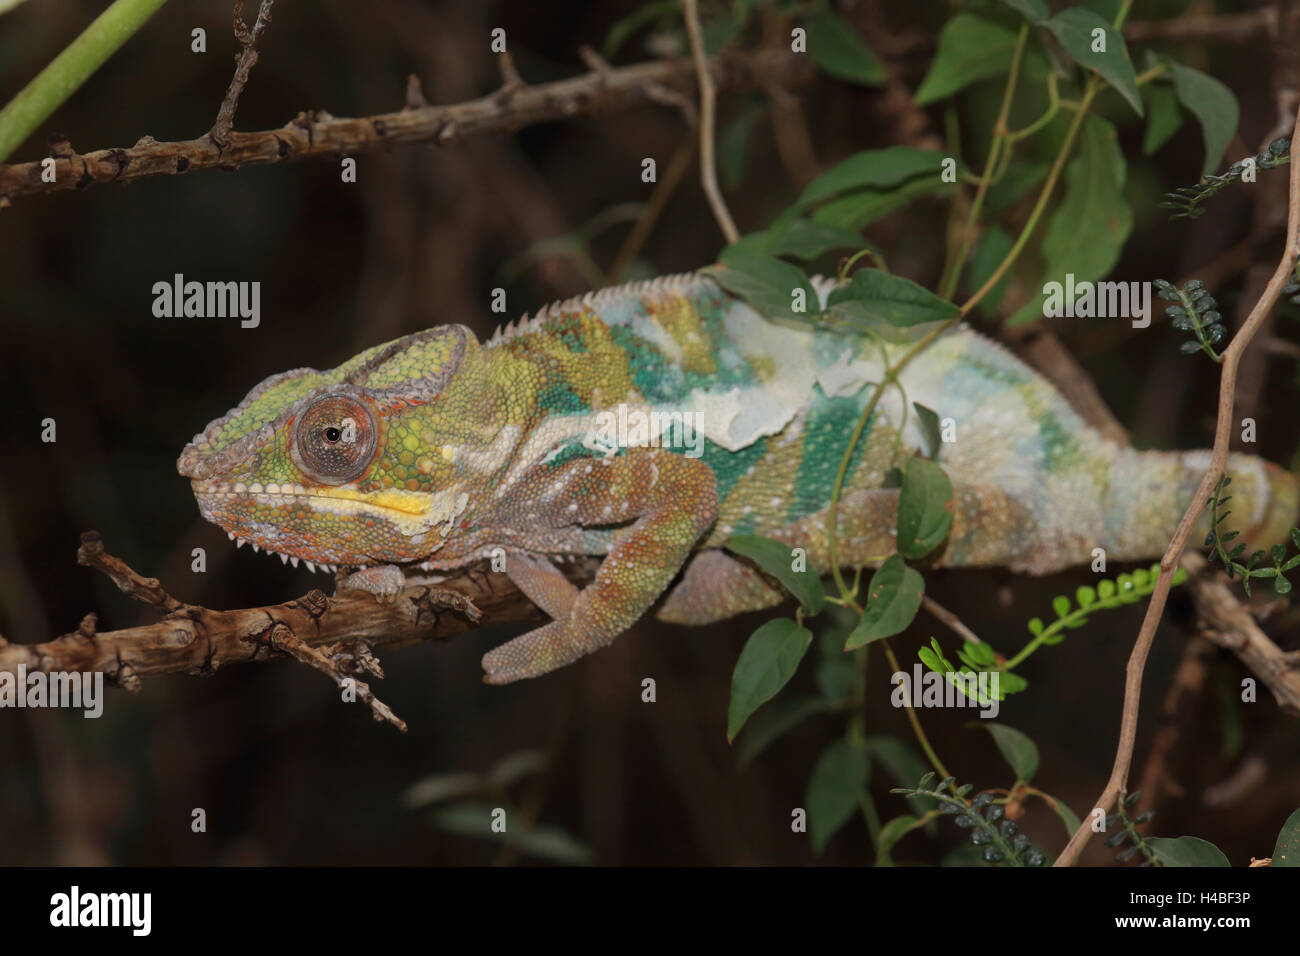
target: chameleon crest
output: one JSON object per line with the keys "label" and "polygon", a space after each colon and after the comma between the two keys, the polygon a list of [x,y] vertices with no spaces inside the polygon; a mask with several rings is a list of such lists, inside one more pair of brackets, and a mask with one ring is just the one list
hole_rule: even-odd
{"label": "chameleon crest", "polygon": [[[687,275],[612,288],[551,306],[479,344],[462,325],[439,326],[368,350],[332,370],[298,369],[269,378],[189,444],[177,464],[190,479],[202,513],[235,539],[315,568],[354,570],[347,584],[390,596],[411,573],[449,570],[503,552],[510,578],[552,621],[486,654],[486,680],[499,684],[544,673],[610,643],[659,600],[658,617],[678,623],[704,623],[781,602],[783,593],[724,547],[732,535],[761,533],[805,550],[808,568],[827,572],[828,506],[839,465],[870,394],[907,344],[889,344],[828,329],[771,322],[703,276]],[[852,457],[839,509],[839,555],[849,567],[893,552],[898,490],[884,487],[887,473],[927,443],[909,403],[926,405],[948,421],[955,439],[937,451],[954,487],[952,530],[934,565],[998,565],[1041,574],[1088,562],[1099,547],[1113,560],[1146,560],[1161,553],[1205,468],[1206,452],[1140,452],[1108,442],[1086,425],[1048,383],[1000,346],[964,327],[954,327],[911,361],[884,395]],[[1290,474],[1257,459],[1233,455],[1234,514],[1246,538],[1268,542],[1283,538],[1300,505],[1300,487]],[[572,555],[605,555],[594,582],[579,591],[552,563]],[[823,301],[833,285],[816,282]]]}

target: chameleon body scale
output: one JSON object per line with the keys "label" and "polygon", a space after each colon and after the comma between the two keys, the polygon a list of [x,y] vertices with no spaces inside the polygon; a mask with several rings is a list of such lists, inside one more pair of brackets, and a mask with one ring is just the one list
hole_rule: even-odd
{"label": "chameleon body scale", "polygon": [[[809,568],[827,572],[827,511],[840,461],[884,366],[908,347],[833,330],[769,321],[705,277],[686,275],[611,288],[550,306],[480,345],[463,325],[442,326],[369,349],[331,371],[299,369],[269,378],[185,447],[177,469],[190,478],[202,513],[237,539],[317,566],[357,568],[349,584],[391,595],[408,572],[442,572],[497,555],[516,584],[552,621],[486,654],[487,681],[502,683],[547,672],[611,642],[657,602],[661,620],[699,624],[779,603],[784,594],[723,548],[731,535],[760,533],[805,549]],[[959,325],[914,358],[885,392],[852,459],[838,511],[841,564],[875,563],[893,551],[898,491],[884,488],[886,474],[925,444],[913,401],[952,421],[937,458],[954,484],[952,532],[931,563],[936,566],[1001,566],[1038,575],[1089,562],[1100,547],[1111,561],[1150,559],[1161,554],[1209,461],[1207,452],[1142,452],[1112,444],[1085,424],[1048,382],[999,345]],[[1300,508],[1300,484],[1287,472],[1255,457],[1231,454],[1233,526],[1262,546],[1284,539]],[[555,568],[553,557],[605,555],[595,581],[580,591]]]}

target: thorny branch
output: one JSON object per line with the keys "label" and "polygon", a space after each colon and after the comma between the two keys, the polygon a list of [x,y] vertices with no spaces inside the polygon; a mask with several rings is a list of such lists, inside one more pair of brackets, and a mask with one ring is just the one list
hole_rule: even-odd
{"label": "thorny branch", "polygon": [[[397,112],[358,118],[337,118],[324,111],[305,111],[279,129],[250,132],[227,131],[227,144],[219,145],[210,134],[188,141],[160,142],[147,135],[130,148],[101,149],[79,155],[69,146],[55,154],[55,183],[43,182],[41,160],[0,166],[0,208],[19,195],[84,188],[97,183],[125,183],[152,176],[178,174],[200,169],[235,169],[247,165],[359,154],[398,144],[421,143],[445,145],[470,136],[516,129],[549,121],[666,100],[666,96],[682,97],[696,82],[696,69],[690,61],[678,59],[609,68],[546,84],[519,85],[476,100],[445,106],[427,106],[416,82],[408,87],[404,108]],[[709,61],[705,74],[722,89],[765,89],[776,83],[796,87],[810,80],[813,72],[806,59],[783,48],[721,55]]]}
{"label": "thorny branch", "polygon": [[253,27],[249,27],[242,17],[245,0],[234,0],[233,27],[234,33],[242,48],[237,63],[236,70],[219,110],[215,123],[207,136],[221,148],[227,144],[239,98],[259,57],[256,45],[266,27],[271,22],[271,10],[275,0],[262,0]]}
{"label": "thorny branch", "polygon": [[[0,643],[0,673],[16,674],[21,665],[29,672],[100,672],[129,691],[139,690],[142,678],[169,673],[209,674],[228,663],[268,660],[285,653],[321,671],[367,703],[375,717],[405,730],[405,724],[355,675],[362,673],[383,677],[371,648],[399,646],[425,640],[443,640],[477,626],[485,617],[497,623],[536,619],[540,612],[502,575],[471,568],[448,580],[446,588],[423,585],[405,588],[390,602],[380,602],[364,591],[340,590],[331,597],[316,588],[297,599],[277,605],[222,611],[189,604],[170,595],[157,579],[144,577],[106,551],[97,532],[87,532],[78,551],[78,563],[102,571],[127,595],[164,613],[155,623],[97,634],[95,614],[87,614],[75,631],[42,644]],[[579,561],[564,565],[564,572],[583,584],[595,575],[592,563]]]}
{"label": "thorny branch", "polygon": [[[1289,182],[1288,221],[1285,247],[1273,275],[1261,296],[1223,354],[1218,413],[1211,462],[1161,561],[1158,578],[1126,669],[1125,691],[1118,748],[1110,779],[1094,805],[1105,810],[1110,808],[1125,788],[1134,750],[1142,680],[1146,660],[1170,590],[1173,575],[1196,521],[1225,467],[1232,425],[1237,374],[1243,353],[1258,329],[1274,308],[1300,254],[1300,164],[1292,164]],[[1073,865],[1092,834],[1090,818],[1080,826],[1055,863],[1056,867]],[[1300,116],[1299,112],[1291,144],[1292,153],[1300,146]]]}

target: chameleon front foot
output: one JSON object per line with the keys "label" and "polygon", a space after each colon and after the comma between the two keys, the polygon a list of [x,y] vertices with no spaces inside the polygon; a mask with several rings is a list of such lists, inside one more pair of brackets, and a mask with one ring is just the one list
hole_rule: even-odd
{"label": "chameleon front foot", "polygon": [[380,602],[392,601],[406,584],[406,578],[401,568],[395,565],[381,565],[360,569],[338,580],[338,588],[365,591],[374,595]]}

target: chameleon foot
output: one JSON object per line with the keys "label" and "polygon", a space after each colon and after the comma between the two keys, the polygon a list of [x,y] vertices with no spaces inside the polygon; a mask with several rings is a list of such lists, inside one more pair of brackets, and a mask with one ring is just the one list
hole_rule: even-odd
{"label": "chameleon foot", "polygon": [[380,565],[361,569],[340,580],[338,587],[343,589],[360,590],[373,594],[380,602],[392,601],[406,584],[406,577],[397,565]]}

